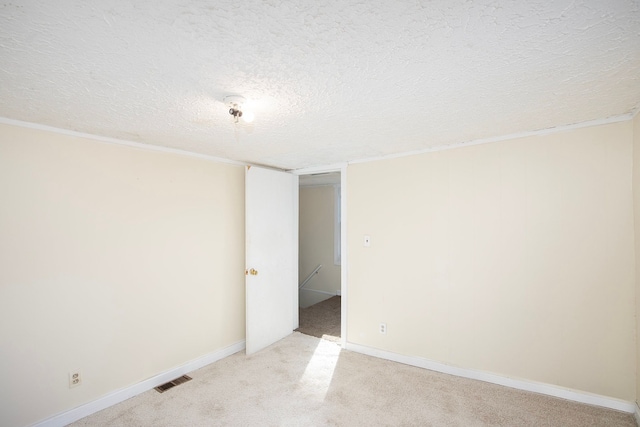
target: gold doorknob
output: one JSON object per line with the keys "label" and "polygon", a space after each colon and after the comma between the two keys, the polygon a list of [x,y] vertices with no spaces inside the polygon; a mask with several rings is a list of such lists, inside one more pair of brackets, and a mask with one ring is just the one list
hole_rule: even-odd
{"label": "gold doorknob", "polygon": [[249,270],[245,270],[245,275],[246,275],[250,274],[256,276],[254,275],[258,275],[258,271],[253,268]]}

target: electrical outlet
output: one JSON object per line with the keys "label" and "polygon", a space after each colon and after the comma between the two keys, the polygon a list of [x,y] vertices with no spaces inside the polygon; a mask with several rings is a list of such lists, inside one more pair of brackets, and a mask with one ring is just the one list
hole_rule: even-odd
{"label": "electrical outlet", "polygon": [[387,331],[387,327],[386,323],[380,323],[379,328],[380,335],[381,334],[386,335]]}
{"label": "electrical outlet", "polygon": [[81,371],[79,370],[74,370],[70,372],[69,373],[69,388],[73,388],[78,386],[82,384],[82,380]]}

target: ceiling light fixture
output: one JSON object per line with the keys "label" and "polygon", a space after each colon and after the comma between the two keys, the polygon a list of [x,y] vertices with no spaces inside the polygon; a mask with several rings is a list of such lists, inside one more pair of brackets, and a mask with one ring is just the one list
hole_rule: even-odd
{"label": "ceiling light fixture", "polygon": [[248,111],[243,111],[243,106],[245,102],[245,98],[241,96],[233,95],[224,97],[224,102],[229,109],[229,114],[232,116],[235,123],[238,123],[241,117],[244,121],[248,123],[252,122],[255,116],[252,112]]}

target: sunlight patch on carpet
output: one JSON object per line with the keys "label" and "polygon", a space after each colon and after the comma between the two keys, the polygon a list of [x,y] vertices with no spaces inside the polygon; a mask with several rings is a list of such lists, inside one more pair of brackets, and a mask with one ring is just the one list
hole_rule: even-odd
{"label": "sunlight patch on carpet", "polygon": [[331,383],[336,365],[341,351],[341,347],[332,342],[324,340],[320,340],[315,350],[313,355],[309,361],[300,380],[300,385],[310,397],[319,401],[323,401]]}

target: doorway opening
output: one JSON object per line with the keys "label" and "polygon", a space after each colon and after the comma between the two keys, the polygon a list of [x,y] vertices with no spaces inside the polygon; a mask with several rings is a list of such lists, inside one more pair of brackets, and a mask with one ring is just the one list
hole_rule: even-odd
{"label": "doorway opening", "polygon": [[342,315],[342,229],[342,204],[341,171],[334,171],[299,175],[299,279],[298,284],[299,300],[299,327],[297,331],[320,338],[341,343]]}

